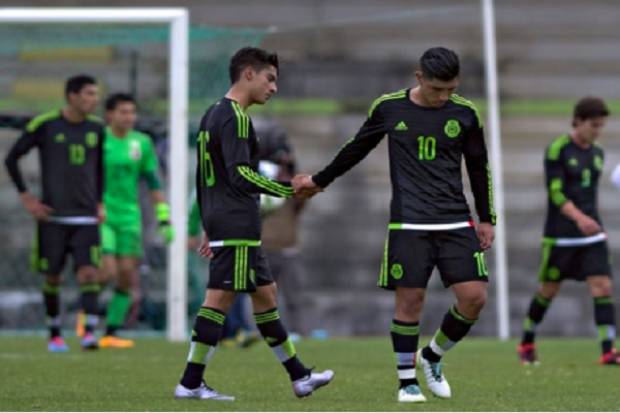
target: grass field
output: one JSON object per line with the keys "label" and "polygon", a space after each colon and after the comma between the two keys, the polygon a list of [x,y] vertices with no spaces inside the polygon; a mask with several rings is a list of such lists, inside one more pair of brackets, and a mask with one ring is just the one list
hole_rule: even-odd
{"label": "grass field", "polygon": [[218,350],[208,370],[207,377],[210,385],[223,392],[237,396],[235,403],[172,399],[172,393],[183,367],[187,349],[186,344],[169,344],[162,339],[148,338],[138,340],[136,348],[129,350],[104,350],[94,353],[81,353],[75,340],[68,340],[73,350],[66,354],[47,354],[43,337],[0,337],[0,410],[23,411],[58,410],[83,411],[212,411],[284,411],[398,411],[403,410],[424,411],[601,411],[620,410],[619,385],[620,367],[602,367],[596,364],[597,350],[595,340],[551,339],[541,341],[539,347],[542,363],[539,367],[522,367],[516,361],[514,342],[500,343],[492,339],[468,339],[451,351],[445,359],[445,373],[452,386],[453,398],[449,400],[434,399],[423,385],[429,401],[423,405],[400,404],[395,401],[397,381],[390,341],[386,338],[331,339],[327,341],[305,340],[298,344],[299,353],[307,364],[335,370],[337,375],[331,385],[318,391],[310,398],[298,400],[293,395],[286,375],[265,344],[261,343],[249,349],[223,348]]}

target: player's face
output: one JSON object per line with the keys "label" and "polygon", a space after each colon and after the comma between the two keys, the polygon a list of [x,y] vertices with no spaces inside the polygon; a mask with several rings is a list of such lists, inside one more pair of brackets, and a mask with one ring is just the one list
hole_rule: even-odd
{"label": "player's face", "polygon": [[94,112],[97,106],[99,98],[98,97],[98,87],[95,85],[84,85],[78,93],[69,93],[68,99],[70,105],[80,112],[85,114],[89,114]]}
{"label": "player's face", "polygon": [[448,81],[439,80],[434,78],[430,79],[424,77],[421,72],[417,72],[416,75],[420,88],[420,93],[428,106],[438,108],[443,106],[450,98],[450,97],[455,91],[459,83],[458,77]]}
{"label": "player's face", "polygon": [[607,117],[596,117],[583,120],[579,119],[576,119],[575,124],[575,130],[578,136],[586,142],[591,143],[595,141],[600,135],[606,123]]}
{"label": "player's face", "polygon": [[252,90],[252,101],[259,104],[264,104],[271,96],[277,92],[277,86],[278,74],[276,68],[273,66],[269,66],[262,69],[257,72],[251,69],[253,73],[251,78]]}
{"label": "player's face", "polygon": [[107,112],[107,123],[114,129],[127,131],[134,128],[137,118],[137,112],[135,104],[132,102],[119,102],[113,110]]}

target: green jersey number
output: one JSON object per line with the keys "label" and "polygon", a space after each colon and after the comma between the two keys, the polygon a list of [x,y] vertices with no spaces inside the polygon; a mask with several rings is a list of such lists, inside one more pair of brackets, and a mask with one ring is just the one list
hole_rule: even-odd
{"label": "green jersey number", "polygon": [[83,165],[85,161],[85,147],[80,144],[71,144],[68,146],[69,150],[69,160],[72,165]]}
{"label": "green jersey number", "polygon": [[216,178],[215,180],[214,168],[210,153],[206,150],[208,141],[209,143],[210,137],[209,132],[205,131],[200,131],[198,136],[199,150],[200,172],[201,180],[204,186],[211,187],[215,184]]}
{"label": "green jersey number", "polygon": [[590,169],[587,168],[582,171],[582,180],[581,185],[583,188],[587,188],[591,186],[591,173]]}
{"label": "green jersey number", "polygon": [[436,139],[431,136],[423,137],[425,136],[420,136],[416,139],[418,140],[419,160],[426,160],[430,161],[435,159],[436,155]]}
{"label": "green jersey number", "polygon": [[487,277],[488,275],[488,270],[485,259],[484,252],[475,252],[473,256],[476,262],[478,275],[480,277]]}

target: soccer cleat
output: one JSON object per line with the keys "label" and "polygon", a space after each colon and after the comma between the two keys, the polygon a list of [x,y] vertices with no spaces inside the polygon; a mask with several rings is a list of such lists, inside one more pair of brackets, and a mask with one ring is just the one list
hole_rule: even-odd
{"label": "soccer cleat", "polygon": [[314,390],[315,390],[330,383],[334,376],[334,372],[331,370],[326,370],[319,373],[313,373],[311,372],[303,378],[296,380],[292,383],[294,392],[296,396],[300,398],[308,396],[312,394]]}
{"label": "soccer cleat", "polygon": [[57,353],[68,352],[69,348],[62,337],[58,336],[51,338],[48,342],[48,351],[50,352]]}
{"label": "soccer cleat", "polygon": [[620,355],[617,351],[616,349],[612,349],[612,350],[606,353],[602,354],[598,362],[602,365],[620,365]]}
{"label": "soccer cleat", "polygon": [[104,348],[114,348],[121,349],[132,348],[135,344],[133,340],[121,338],[121,337],[111,335],[107,335],[99,339],[98,343],[99,347]]}
{"label": "soccer cleat", "polygon": [[234,401],[236,397],[221,394],[215,390],[206,385],[207,384],[203,381],[198,388],[194,389],[189,389],[182,385],[183,384],[178,384],[175,389],[174,396],[178,399],[196,399],[205,400],[228,401]]}
{"label": "soccer cleat", "polygon": [[76,321],[75,332],[76,336],[82,338],[85,334],[85,330],[84,326],[86,321],[86,317],[84,312],[83,310],[79,310],[76,315]]}
{"label": "soccer cleat", "polygon": [[419,385],[415,384],[411,384],[400,389],[399,388],[398,397],[398,402],[410,402],[414,403],[425,402],[428,401],[421,391]]}
{"label": "soccer cleat", "polygon": [[417,362],[422,366],[427,385],[432,393],[436,396],[442,398],[451,398],[451,390],[449,385],[442,372],[442,362],[432,362],[426,359],[422,355],[422,349],[420,349],[417,354]]}
{"label": "soccer cleat", "polygon": [[92,350],[96,350],[99,348],[97,340],[94,334],[92,333],[85,333],[81,340],[81,346],[82,350],[88,351]]}
{"label": "soccer cleat", "polygon": [[517,346],[517,350],[519,357],[520,363],[523,365],[538,365],[540,364],[537,358],[536,351],[534,343],[522,343]]}

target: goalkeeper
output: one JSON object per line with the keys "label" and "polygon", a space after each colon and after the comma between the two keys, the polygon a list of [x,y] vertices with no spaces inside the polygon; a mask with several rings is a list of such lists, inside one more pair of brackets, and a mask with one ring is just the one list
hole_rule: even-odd
{"label": "goalkeeper", "polygon": [[142,245],[142,220],[139,199],[139,182],[141,177],[146,180],[150,193],[151,200],[154,206],[160,233],[167,244],[174,239],[174,230],[170,222],[170,212],[163,193],[158,175],[158,161],[151,139],[146,135],[133,129],[137,118],[137,105],[132,95],[118,93],[108,97],[105,105],[107,126],[104,147],[104,170],[105,176],[104,203],[107,213],[106,221],[101,228],[103,257],[101,273],[101,284],[115,282],[116,287],[107,309],[105,335],[98,341],[101,348],[126,348],[133,347],[134,341],[118,337],[118,330],[123,326],[126,315],[131,305],[131,291],[137,286],[139,262],[143,254]]}

